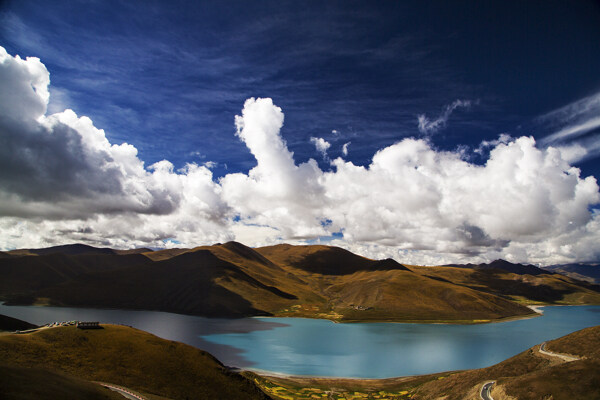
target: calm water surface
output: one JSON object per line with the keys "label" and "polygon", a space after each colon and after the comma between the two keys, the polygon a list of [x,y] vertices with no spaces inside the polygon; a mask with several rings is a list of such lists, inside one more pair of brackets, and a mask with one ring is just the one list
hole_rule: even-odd
{"label": "calm water surface", "polygon": [[126,324],[167,339],[181,341],[210,352],[227,365],[286,374],[373,378],[413,375],[453,370],[485,367],[497,363],[541,342],[559,337],[583,328],[600,324],[600,306],[543,307],[543,317],[492,324],[469,325],[404,324],[398,323],[338,324],[324,320],[284,318],[213,319],[160,312],[47,307],[0,306],[0,313],[38,324],[56,321],[89,320]]}

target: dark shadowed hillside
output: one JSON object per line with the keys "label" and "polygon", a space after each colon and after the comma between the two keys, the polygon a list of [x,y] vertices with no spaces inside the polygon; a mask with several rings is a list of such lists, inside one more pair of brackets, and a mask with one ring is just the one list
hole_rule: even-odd
{"label": "dark shadowed hillside", "polygon": [[159,310],[209,316],[217,316],[238,317],[256,315],[268,315],[268,312],[254,308],[247,299],[219,284],[219,281],[236,282],[241,286],[251,286],[258,297],[268,298],[272,296],[291,300],[294,296],[283,292],[276,288],[265,285],[242,271],[236,266],[217,257],[208,250],[197,250],[168,259],[110,271],[79,276],[64,284],[39,291],[41,297],[51,298],[54,303],[80,306]]}
{"label": "dark shadowed hillside", "polygon": [[157,310],[215,317],[235,317],[265,315],[325,318],[338,321],[419,321],[482,322],[532,314],[531,310],[519,303],[581,304],[600,303],[600,294],[596,286],[560,275],[542,272],[536,267],[508,263],[500,261],[481,267],[406,267],[391,259],[371,260],[337,247],[280,245],[253,249],[236,242],[191,248],[155,251],[136,250],[132,252],[103,254],[81,254],[92,250],[73,245],[64,247],[69,254],[40,251],[35,255],[15,255],[0,259],[0,296],[10,304],[46,304],[70,306]]}
{"label": "dark shadowed hillside", "polygon": [[148,258],[140,254],[124,255],[107,254],[91,255],[70,255],[58,253],[53,253],[43,256],[16,256],[0,259],[0,275],[2,279],[0,283],[0,293],[4,295],[11,294],[25,294],[32,290],[37,290],[42,288],[67,282],[80,275],[118,269],[149,262]]}
{"label": "dark shadowed hillside", "polygon": [[513,263],[503,260],[496,260],[486,264],[463,264],[445,265],[448,267],[467,268],[485,270],[499,270],[512,273],[523,275],[534,275],[547,274],[548,272],[540,268],[533,265],[517,264]]}
{"label": "dark shadowed hillside", "polygon": [[[91,330],[82,330],[72,326],[43,329],[33,334],[0,336],[0,360],[10,363],[10,368],[40,368],[71,377],[88,381],[100,381],[123,386],[145,394],[151,394],[173,399],[269,399],[254,384],[238,374],[231,372],[210,354],[187,345],[162,339],[148,333],[127,327],[111,325],[104,325],[103,329]],[[44,379],[44,375],[31,370],[29,377],[34,380]]]}
{"label": "dark shadowed hillside", "polygon": [[80,255],[87,254],[85,255],[114,254],[118,254],[117,251],[109,248],[98,248],[82,244],[70,244],[68,245],[63,245],[37,249],[22,249],[9,251],[8,253],[13,256],[36,255],[62,254],[67,255]]}
{"label": "dark shadowed hillside", "polygon": [[64,374],[40,368],[31,368],[11,366],[0,364],[0,387],[2,391],[1,396],[2,400],[78,400],[82,399],[91,400],[124,400],[123,396],[109,389],[88,381]]}
{"label": "dark shadowed hillside", "polygon": [[120,255],[148,253],[153,251],[147,248],[142,248],[126,250],[120,250],[108,248],[99,248],[82,244],[70,244],[68,245],[63,245],[37,249],[22,249],[14,250],[4,253],[10,256],[43,255],[55,254],[74,255],[112,255],[116,254]]}

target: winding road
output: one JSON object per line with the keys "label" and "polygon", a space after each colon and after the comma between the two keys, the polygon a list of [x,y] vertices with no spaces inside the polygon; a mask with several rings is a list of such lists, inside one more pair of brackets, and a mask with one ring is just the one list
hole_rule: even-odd
{"label": "winding road", "polygon": [[493,400],[493,399],[490,392],[492,387],[495,383],[495,381],[490,381],[485,383],[482,387],[480,392],[480,396],[482,400]]}
{"label": "winding road", "polygon": [[[552,352],[546,349],[547,342],[544,342],[540,345],[538,350],[540,354],[559,358],[565,362],[569,362],[576,361],[582,359],[579,357],[573,356],[557,353]],[[493,400],[491,393],[491,389],[495,382],[496,381],[489,381],[484,383],[481,389],[480,394],[480,398],[483,400]]]}
{"label": "winding road", "polygon": [[102,386],[103,386],[120,394],[126,398],[132,400],[146,400],[146,399],[123,388],[103,383],[98,383]]}
{"label": "winding road", "polygon": [[556,353],[546,350],[546,342],[544,342],[540,345],[539,352],[542,354],[546,355],[560,358],[564,361],[566,362],[570,362],[580,360],[580,359],[581,358],[572,356]]}

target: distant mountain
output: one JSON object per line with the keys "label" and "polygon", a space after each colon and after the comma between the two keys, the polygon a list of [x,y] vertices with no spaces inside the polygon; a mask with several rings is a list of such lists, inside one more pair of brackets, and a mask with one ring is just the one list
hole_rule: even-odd
{"label": "distant mountain", "polygon": [[600,284],[600,264],[596,263],[578,263],[573,264],[553,265],[542,268],[553,273],[557,273],[571,277],[571,278],[589,282],[595,284]]}
{"label": "distant mountain", "polygon": [[253,249],[235,241],[211,246],[202,246],[191,249],[174,249],[126,254],[104,249],[98,253],[93,247],[64,246],[65,253],[56,253],[57,248],[28,255],[0,258],[0,297],[10,304],[33,304],[37,303],[70,306],[157,310],[214,317],[236,317],[264,315],[323,318],[339,321],[443,321],[466,322],[491,320],[532,314],[531,310],[519,303],[580,304],[600,304],[600,287],[535,268],[501,261],[477,266],[433,267],[404,266],[391,259],[372,260],[333,246],[303,246],[281,245]]}
{"label": "distant mountain", "polygon": [[546,271],[533,265],[523,264],[519,264],[511,263],[504,260],[500,259],[486,264],[463,264],[445,265],[447,266],[461,268],[489,269],[501,270],[521,275],[536,275],[546,274],[550,273]]}
{"label": "distant mountain", "polygon": [[402,265],[391,259],[379,260],[373,260],[360,256],[338,247],[317,245],[294,246],[287,244],[280,244],[280,245],[258,248],[257,251],[266,257],[280,264],[286,265],[306,271],[326,275],[346,275],[361,271],[390,270],[402,270],[409,271],[409,269]]}
{"label": "distant mountain", "polygon": [[118,250],[107,248],[98,248],[82,244],[71,244],[67,245],[63,245],[37,249],[24,249],[14,250],[4,253],[10,256],[44,255],[56,254],[73,255],[112,255],[116,254],[120,255],[129,254],[139,254],[147,252],[152,252],[152,250],[146,248],[127,250]]}
{"label": "distant mountain", "polygon": [[480,264],[452,265],[440,267],[410,267],[413,271],[424,274],[432,278],[439,279],[500,296],[520,303],[569,304],[600,304],[600,286],[571,278],[567,276],[553,273],[531,265],[515,264],[500,260],[487,264]]}

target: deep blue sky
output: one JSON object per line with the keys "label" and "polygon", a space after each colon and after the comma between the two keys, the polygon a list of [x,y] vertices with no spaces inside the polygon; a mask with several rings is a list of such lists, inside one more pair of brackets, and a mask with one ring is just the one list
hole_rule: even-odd
{"label": "deep blue sky", "polygon": [[[248,97],[271,97],[286,115],[282,133],[297,162],[317,158],[322,168],[329,169],[310,142],[310,137],[323,137],[331,143],[329,156],[340,156],[343,143],[351,142],[347,159],[365,166],[376,151],[408,136],[423,137],[417,128],[417,115],[424,114],[433,121],[455,100],[470,101],[472,106],[456,108],[443,128],[429,136],[438,149],[476,148],[482,140],[494,140],[502,133],[535,136],[538,140],[562,128],[535,118],[600,91],[600,3],[596,1],[427,1],[423,2],[321,1],[211,1],[193,2],[163,1],[37,1],[19,0],[0,3],[0,43],[11,54],[39,57],[51,73],[51,112],[67,107],[91,118],[113,143],[130,142],[147,165],[166,158],[180,168],[187,162],[216,161],[215,175],[247,170],[255,164],[253,157],[235,135],[234,119]],[[594,157],[578,164],[584,175],[600,176],[599,160]],[[586,135],[598,135],[597,128]]]}

